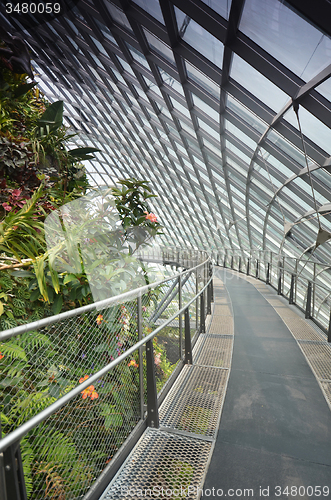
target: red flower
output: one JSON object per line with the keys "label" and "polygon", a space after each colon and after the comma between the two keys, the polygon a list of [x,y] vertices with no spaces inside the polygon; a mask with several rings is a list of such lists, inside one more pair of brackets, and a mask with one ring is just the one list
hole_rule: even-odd
{"label": "red flower", "polygon": [[12,207],[11,206],[6,203],[8,202],[3,202],[5,203],[2,203],[3,208],[7,211],[11,211]]}
{"label": "red flower", "polygon": [[0,360],[5,356],[3,355],[2,355],[1,351],[0,353]]}

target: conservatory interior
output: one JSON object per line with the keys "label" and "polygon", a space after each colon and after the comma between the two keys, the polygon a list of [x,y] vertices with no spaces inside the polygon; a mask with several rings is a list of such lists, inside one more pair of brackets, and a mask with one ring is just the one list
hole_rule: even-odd
{"label": "conservatory interior", "polygon": [[156,498],[244,497],[301,498],[330,497],[331,457],[331,66],[331,2],[325,0],[113,0],[7,0],[0,7],[0,500],[90,500]]}

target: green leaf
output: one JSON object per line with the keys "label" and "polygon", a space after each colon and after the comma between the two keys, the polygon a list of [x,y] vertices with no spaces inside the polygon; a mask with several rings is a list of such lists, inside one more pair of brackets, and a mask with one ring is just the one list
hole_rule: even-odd
{"label": "green leaf", "polygon": [[61,310],[63,303],[63,299],[62,295],[58,294],[55,299],[54,303],[52,306],[52,310],[54,314],[59,314]]}
{"label": "green leaf", "polygon": [[32,302],[38,299],[40,296],[41,295],[40,292],[39,288],[38,288],[32,292],[30,296],[30,301],[32,301]]}
{"label": "green leaf", "polygon": [[64,277],[63,282],[64,285],[70,282],[74,281],[79,282],[78,278],[73,274],[69,274]]}
{"label": "green leaf", "polygon": [[90,147],[82,147],[80,148],[76,148],[69,151],[67,152],[69,153],[71,157],[76,158],[78,159],[90,154],[91,153],[98,152],[101,150],[96,148]]}
{"label": "green leaf", "polygon": [[24,84],[19,86],[14,90],[13,95],[16,99],[17,98],[25,94],[37,84],[37,82],[33,82],[29,84]]}
{"label": "green leaf", "polygon": [[123,419],[121,415],[119,414],[109,414],[105,419],[105,428],[108,429],[111,427],[120,427],[123,423]]}
{"label": "green leaf", "polygon": [[39,126],[44,127],[48,125],[51,126],[50,130],[55,130],[62,125],[63,117],[63,101],[56,101],[48,107],[38,122]]}
{"label": "green leaf", "polygon": [[4,303],[0,302],[0,316],[3,314],[4,310],[3,304]]}

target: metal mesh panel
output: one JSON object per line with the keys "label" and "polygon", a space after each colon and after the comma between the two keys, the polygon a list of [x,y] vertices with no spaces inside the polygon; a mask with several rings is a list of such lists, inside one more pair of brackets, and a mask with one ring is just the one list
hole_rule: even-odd
{"label": "metal mesh panel", "polygon": [[122,468],[99,500],[113,499],[112,500],[127,498],[129,500],[136,500],[143,496],[153,498],[168,496],[175,498],[198,498],[197,488],[201,488],[206,466],[211,452],[211,443],[191,438],[174,435],[159,430],[147,429],[133,451],[129,459]]}
{"label": "metal mesh panel", "polygon": [[205,366],[210,366],[227,368],[230,366],[232,353],[233,339],[231,336],[223,336],[217,335],[206,334],[200,335],[199,339],[194,348],[193,353],[193,363]]}
{"label": "metal mesh panel", "polygon": [[185,366],[180,377],[170,392],[160,408],[160,424],[166,427],[174,428],[180,430],[207,436],[215,436],[220,411],[228,377],[228,370],[217,369],[213,368],[196,366]]}
{"label": "metal mesh panel", "polygon": [[[14,417],[14,411],[19,413],[20,423],[24,422],[40,410],[40,406],[46,407],[78,384],[80,379],[97,371],[138,341],[137,330],[137,308],[136,301],[132,301],[106,309],[87,313],[50,325],[45,328],[28,332],[16,337],[3,341],[1,345],[2,359],[1,389],[3,393],[1,411],[13,420],[13,428],[17,426],[17,421]],[[12,429],[8,426],[7,433]]]}
{"label": "metal mesh panel", "polygon": [[304,353],[312,367],[315,373],[318,378],[327,380],[331,380],[331,347],[327,343],[319,342],[313,342],[297,341],[300,347]]}
{"label": "metal mesh panel", "polygon": [[[156,336],[153,341],[154,351],[154,358],[156,374],[157,390],[160,391],[175,368],[180,358],[180,331],[179,318],[177,317],[167,326],[162,329]],[[161,325],[175,313],[179,310],[178,285],[178,279],[174,279],[168,281],[157,290],[157,294],[154,294],[153,301],[153,310],[150,315],[144,318],[143,329],[143,334],[147,334],[153,331],[157,327]]]}
{"label": "metal mesh panel", "polygon": [[331,382],[321,382],[321,385],[325,396],[331,408]]}
{"label": "metal mesh panel", "polygon": [[[29,499],[60,498],[72,499],[81,498],[99,475],[138,422],[140,415],[139,374],[136,357],[128,357],[113,370],[72,400],[64,407],[28,433],[21,443],[23,460],[28,464],[25,468],[25,480],[29,494]],[[40,411],[43,401],[34,398],[34,412]]]}
{"label": "metal mesh panel", "polygon": [[221,335],[233,335],[234,329],[234,325],[232,316],[217,316],[215,315],[208,330],[209,335],[210,334]]}

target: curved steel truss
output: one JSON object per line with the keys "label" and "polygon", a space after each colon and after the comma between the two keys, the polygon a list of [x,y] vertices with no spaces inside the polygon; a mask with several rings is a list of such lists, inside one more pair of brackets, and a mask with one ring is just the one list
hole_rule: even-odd
{"label": "curved steel truss", "polygon": [[[301,2],[272,0],[80,0],[72,10],[51,23],[28,29],[0,14],[1,25],[12,33],[20,31],[33,53],[33,66],[42,89],[51,101],[62,99],[65,103],[66,124],[79,133],[78,143],[99,147],[98,159],[87,164],[90,182],[97,185],[113,184],[119,178],[134,176],[150,180],[158,196],[153,207],[165,227],[164,239],[169,243],[208,249],[228,248],[244,251],[255,249],[278,251],[281,246],[286,255],[299,255],[315,245],[319,227],[314,200],[315,196],[322,227],[331,232],[330,214],[323,209],[330,202],[331,108],[331,40],[325,25],[331,6],[325,1],[299,13]],[[324,262],[330,254],[330,241],[315,249],[314,257]],[[302,141],[292,104],[298,106],[307,159],[302,150]]]}

